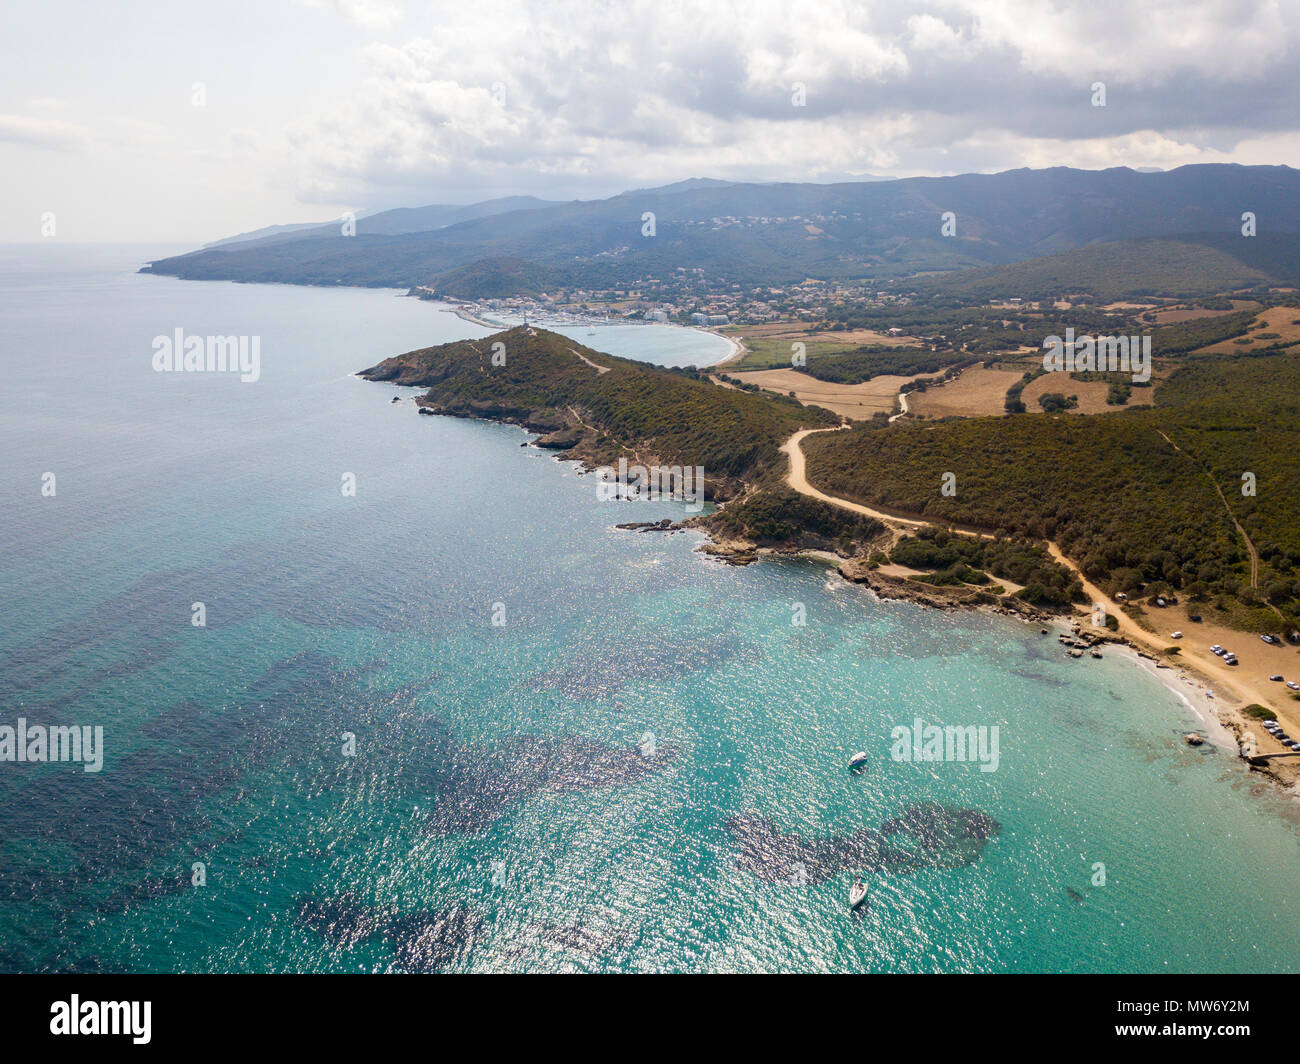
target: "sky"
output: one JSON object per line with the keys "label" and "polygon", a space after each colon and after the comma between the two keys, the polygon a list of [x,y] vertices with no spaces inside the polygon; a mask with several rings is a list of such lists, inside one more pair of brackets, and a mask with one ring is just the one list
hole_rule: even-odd
{"label": "sky", "polygon": [[1165,168],[1203,161],[1300,165],[1300,0],[747,0],[624,0],[474,0],[431,4],[378,0],[116,1],[5,0],[0,31],[0,241],[203,242],[272,224],[332,220],[344,213],[527,194],[553,199],[595,198],[695,177],[756,181],[836,181],[1055,166]]}

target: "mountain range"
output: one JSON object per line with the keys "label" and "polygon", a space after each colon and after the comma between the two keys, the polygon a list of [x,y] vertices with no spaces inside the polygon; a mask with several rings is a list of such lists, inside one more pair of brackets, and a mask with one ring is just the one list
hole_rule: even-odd
{"label": "mountain range", "polygon": [[[1234,283],[1282,283],[1300,280],[1300,172],[1289,167],[1210,164],[1153,172],[1120,168],[1092,171],[1063,167],[941,177],[820,184],[750,184],[699,179],[587,201],[555,202],[516,196],[465,206],[438,205],[382,212],[357,220],[355,235],[343,236],[340,224],[282,229],[151,263],[144,270],[185,278],[313,284],[432,288],[441,294],[471,297],[540,293],[558,285],[608,289],[689,270],[713,287],[787,285],[808,279],[837,280],[920,278],[935,272],[983,270],[954,280],[989,278],[1000,291],[1020,276],[989,274],[989,269],[1039,259],[1069,275],[1071,253],[1114,242],[1144,241],[1139,249],[1182,289],[1194,289],[1207,264]],[[1089,270],[1103,269],[1109,251],[1084,255]],[[1242,235],[1244,213],[1252,212],[1259,237]]]}

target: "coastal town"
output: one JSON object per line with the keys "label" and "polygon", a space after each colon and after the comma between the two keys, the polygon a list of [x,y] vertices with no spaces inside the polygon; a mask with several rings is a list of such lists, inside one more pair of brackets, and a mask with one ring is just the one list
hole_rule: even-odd
{"label": "coastal town", "polygon": [[627,288],[595,289],[573,288],[532,296],[522,295],[471,300],[458,300],[455,292],[441,293],[427,286],[416,286],[411,293],[420,298],[453,303],[468,315],[485,320],[532,320],[560,324],[663,323],[692,326],[718,327],[784,321],[814,323],[825,320],[836,305],[907,306],[910,297],[881,291],[874,285],[810,281],[797,285],[743,289],[739,284],[719,287],[706,283],[702,270],[679,268],[669,280],[648,277]]}

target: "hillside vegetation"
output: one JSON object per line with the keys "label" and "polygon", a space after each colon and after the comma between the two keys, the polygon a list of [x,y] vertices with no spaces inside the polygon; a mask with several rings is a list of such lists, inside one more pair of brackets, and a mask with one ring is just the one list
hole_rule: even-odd
{"label": "hillside vegetation", "polygon": [[1188,237],[1181,239],[1139,239],[1090,245],[1009,265],[972,269],[915,283],[916,291],[978,301],[1015,297],[1030,300],[1050,300],[1065,295],[1087,295],[1100,302],[1155,296],[1184,298],[1295,281],[1300,275],[1300,240],[1290,234],[1263,234],[1253,238],[1218,239],[1218,234],[1211,237]]}
{"label": "hillside vegetation", "polygon": [[[583,287],[619,287],[682,269],[701,269],[715,284],[798,284],[806,279],[903,278],[927,272],[994,266],[1036,258],[1042,262],[1018,284],[1103,288],[1111,271],[1131,288],[1154,284],[1228,287],[1257,284],[1266,277],[1294,276],[1295,249],[1275,244],[1275,234],[1300,233],[1300,173],[1287,167],[1213,165],[1185,166],[1168,172],[1142,174],[1123,167],[1094,172],[1064,168],[836,184],[752,184],[706,182],[629,192],[606,199],[501,210],[448,224],[445,210],[435,214],[441,227],[411,232],[412,218],[397,217],[384,233],[376,221],[364,220],[353,238],[329,230],[211,248],[151,263],[152,272],[196,279],[413,287],[488,258],[507,257],[551,268],[558,283]],[[1175,242],[1147,249],[1147,262],[1095,253],[1065,268],[1042,257],[1103,242],[1142,238]],[[1006,288],[1006,277],[972,275],[933,282],[939,287]],[[1267,227],[1256,239],[1239,238],[1241,206],[1248,203]],[[941,236],[941,216],[951,210],[957,219],[956,236]],[[642,236],[642,218],[647,211],[657,218],[654,237]],[[1190,249],[1186,233],[1213,233]]]}
{"label": "hillside vegetation", "polygon": [[742,480],[754,479],[783,460],[778,446],[799,428],[835,425],[839,420],[829,413],[780,396],[721,388],[691,372],[662,369],[589,349],[555,332],[521,326],[482,339],[453,342],[396,356],[360,373],[365,379],[428,387],[420,406],[438,413],[515,422],[546,434],[542,442],[594,462],[611,462],[623,457],[644,463],[703,466],[712,494],[729,495]]}
{"label": "hillside vegetation", "polygon": [[710,517],[705,524],[710,530],[731,539],[751,541],[761,546],[832,548],[846,556],[867,547],[886,530],[881,522],[809,497],[783,486],[757,492],[743,500],[734,501]]}
{"label": "hillside vegetation", "polygon": [[[1195,360],[1178,369],[1156,392],[1156,407],[1086,417],[1040,414],[882,427],[863,423],[848,431],[810,436],[805,443],[810,479],[824,491],[856,501],[922,515],[935,521],[974,525],[1003,533],[1053,539],[1108,591],[1180,589],[1196,600],[1212,600],[1225,609],[1271,602],[1291,620],[1300,615],[1300,359],[1288,349],[1222,361]],[[1249,554],[1232,518],[1239,520],[1260,551],[1259,590],[1251,588]],[[956,496],[940,493],[945,472],[956,475]],[[1243,472],[1254,474],[1256,495],[1242,495]]]}

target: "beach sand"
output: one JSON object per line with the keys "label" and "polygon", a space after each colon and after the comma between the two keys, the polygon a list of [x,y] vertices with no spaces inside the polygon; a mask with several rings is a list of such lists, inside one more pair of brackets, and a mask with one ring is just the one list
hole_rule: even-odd
{"label": "beach sand", "polygon": [[[1253,702],[1273,710],[1286,732],[1300,737],[1300,704],[1282,684],[1266,679],[1277,672],[1300,683],[1300,658],[1295,647],[1266,645],[1255,635],[1208,623],[1190,622],[1185,605],[1148,610],[1144,625],[1124,611],[1084,576],[1076,563],[1066,557],[1054,541],[1045,542],[1052,559],[1067,567],[1079,578],[1088,603],[1104,603],[1107,614],[1116,618],[1119,635],[1138,651],[1169,667],[1155,671],[1175,677],[1170,686],[1196,708],[1195,697],[1213,706],[1213,715],[1234,734],[1253,736],[1259,755],[1287,755],[1273,758],[1262,769],[1284,786],[1293,787],[1300,779],[1300,755],[1293,755],[1242,711]],[[835,430],[800,430],[780,448],[790,459],[786,482],[797,491],[839,507],[872,516],[903,532],[927,525],[924,520],[898,517],[820,492],[808,482],[801,440],[814,432]],[[1208,649],[1215,642],[1236,651],[1240,664],[1233,668]],[[1091,624],[1091,610],[1076,609],[1076,617],[1084,631],[1111,634],[1109,629],[1094,629]],[[1181,640],[1167,638],[1175,629],[1184,632]],[[1178,647],[1177,655],[1168,653],[1170,647]],[[1294,676],[1288,674],[1288,666],[1294,666]]]}

